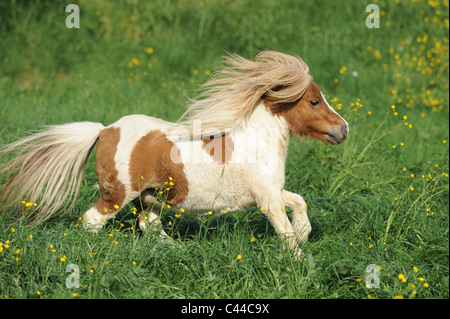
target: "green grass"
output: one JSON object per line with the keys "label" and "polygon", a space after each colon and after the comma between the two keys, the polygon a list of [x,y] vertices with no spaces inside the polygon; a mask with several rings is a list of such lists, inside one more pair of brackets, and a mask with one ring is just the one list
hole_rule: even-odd
{"label": "green grass", "polygon": [[[70,215],[31,227],[13,217],[23,205],[0,218],[0,298],[369,298],[414,298],[442,298],[449,298],[449,197],[448,1],[377,1],[381,11],[380,29],[365,28],[365,6],[375,1],[219,1],[119,1],[4,1],[0,3],[2,45],[0,51],[0,144],[7,144],[42,125],[87,120],[110,124],[126,114],[140,113],[175,121],[183,113],[185,102],[216,67],[221,55],[230,51],[250,58],[263,48],[298,54],[307,62],[315,79],[332,105],[350,124],[350,137],[341,145],[334,147],[312,140],[292,139],[286,168],[286,189],[301,194],[306,200],[313,230],[305,247],[306,261],[298,263],[281,247],[281,243],[264,216],[253,209],[229,216],[193,219],[179,218],[164,210],[161,218],[165,229],[182,247],[174,248],[151,232],[140,232],[130,206],[97,235],[86,232],[78,218],[97,201],[98,194],[93,156],[89,160],[77,203]],[[81,11],[81,29],[65,28],[65,4],[78,3]],[[379,289],[365,287],[366,266],[373,263],[381,267]],[[66,266],[72,263],[80,267],[80,288],[66,288]],[[406,283],[397,277],[400,273],[408,279]]]}

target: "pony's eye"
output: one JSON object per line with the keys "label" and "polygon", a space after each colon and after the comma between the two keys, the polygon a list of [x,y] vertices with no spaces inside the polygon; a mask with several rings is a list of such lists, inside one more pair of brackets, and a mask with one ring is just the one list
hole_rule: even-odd
{"label": "pony's eye", "polygon": [[313,107],[315,107],[319,105],[319,100],[315,99],[310,101],[309,100],[309,104]]}

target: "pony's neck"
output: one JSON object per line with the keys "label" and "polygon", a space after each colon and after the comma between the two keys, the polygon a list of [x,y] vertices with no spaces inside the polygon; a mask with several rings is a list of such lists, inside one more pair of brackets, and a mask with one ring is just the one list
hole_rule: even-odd
{"label": "pony's neck", "polygon": [[287,154],[290,137],[290,133],[288,125],[283,117],[275,116],[269,112],[262,100],[257,103],[252,112],[251,115],[242,128],[238,129],[234,134],[233,139],[245,149],[245,156],[249,162],[259,163],[261,165],[267,165],[270,171],[275,164],[278,172],[284,171],[284,166]]}
{"label": "pony's neck", "polygon": [[261,98],[255,106],[253,111],[248,120],[243,126],[243,130],[249,131],[254,130],[258,131],[259,130],[270,132],[272,137],[277,139],[283,144],[289,143],[290,136],[290,132],[289,127],[287,121],[283,117],[274,115],[268,110],[264,104],[264,102]]}

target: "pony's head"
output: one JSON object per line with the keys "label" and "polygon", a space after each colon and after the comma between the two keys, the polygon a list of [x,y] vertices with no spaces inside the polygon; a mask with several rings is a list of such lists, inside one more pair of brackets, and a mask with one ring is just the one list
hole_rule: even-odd
{"label": "pony's head", "polygon": [[201,87],[202,92],[196,99],[192,99],[190,105],[180,121],[192,133],[194,120],[201,120],[202,133],[209,129],[217,129],[223,134],[227,128],[236,128],[243,127],[251,115],[258,101],[262,98],[272,113],[285,118],[293,132],[300,136],[309,136],[335,144],[342,142],[346,137],[348,132],[348,125],[326,102],[319,88],[310,75],[308,65],[299,57],[273,51],[262,51],[256,56],[254,61],[248,60],[237,55],[230,55],[224,58],[225,66],[219,69],[207,83]]}
{"label": "pony's head", "polygon": [[[299,136],[309,136],[328,143],[335,144],[339,144],[345,140],[348,134],[348,124],[340,115],[335,112],[327,102],[318,85],[312,79],[302,97],[293,102],[284,103],[282,102],[274,102],[270,96],[264,96],[265,101],[265,105],[274,115],[284,117],[292,131]],[[280,88],[277,90],[281,91],[285,88]]]}

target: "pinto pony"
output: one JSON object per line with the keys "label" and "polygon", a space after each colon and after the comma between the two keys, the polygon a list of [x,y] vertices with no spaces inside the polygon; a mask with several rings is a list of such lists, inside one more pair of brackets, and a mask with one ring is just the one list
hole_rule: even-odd
{"label": "pinto pony", "polygon": [[[312,137],[331,144],[340,144],[348,135],[348,123],[331,108],[309,73],[309,68],[301,58],[273,51],[263,51],[252,61],[236,55],[224,57],[224,64],[202,88],[198,98],[190,101],[186,112],[176,124],[144,115],[126,116],[106,127],[99,123],[81,122],[50,126],[43,130],[5,146],[0,154],[16,153],[17,157],[0,167],[0,173],[13,172],[1,189],[1,206],[3,211],[23,200],[40,203],[30,215],[34,221],[46,220],[58,213],[67,213],[74,206],[88,156],[96,143],[95,166],[101,195],[97,202],[83,215],[84,225],[95,232],[131,201],[142,214],[138,217],[140,228],[145,229],[150,221],[158,223],[155,205],[162,205],[157,195],[161,188],[169,189],[165,204],[178,214],[196,216],[208,214],[232,213],[256,205],[267,217],[280,237],[297,256],[301,255],[300,245],[306,241],[311,228],[304,199],[300,195],[284,190],[285,178],[285,163],[291,134]],[[285,206],[292,208],[291,221],[286,213]]]}

